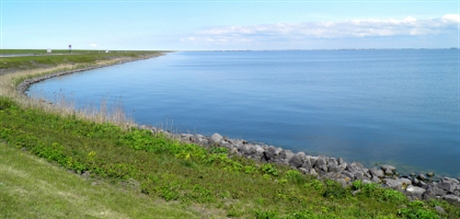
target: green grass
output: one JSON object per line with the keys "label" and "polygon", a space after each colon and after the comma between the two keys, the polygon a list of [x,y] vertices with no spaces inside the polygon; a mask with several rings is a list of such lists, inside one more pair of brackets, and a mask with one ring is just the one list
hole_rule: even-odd
{"label": "green grass", "polygon": [[164,201],[152,199],[141,194],[137,191],[135,186],[131,186],[127,183],[114,185],[102,180],[92,179],[86,179],[75,174],[71,174],[63,168],[59,168],[41,159],[17,149],[10,147],[4,143],[0,143],[0,218],[158,218],[158,214],[163,218],[203,218],[204,214],[197,212],[178,203],[168,203]]}
{"label": "green grass", "polygon": [[[433,206],[440,205],[449,212],[449,218],[456,218],[460,213],[460,208],[441,202],[409,202],[402,193],[381,188],[376,184],[364,185],[356,183],[351,188],[344,188],[332,181],[323,182],[282,166],[258,163],[237,157],[230,158],[224,148],[205,149],[194,144],[185,144],[161,135],[151,135],[148,131],[132,130],[125,130],[107,123],[102,124],[87,121],[71,116],[59,116],[31,108],[24,108],[7,98],[0,98],[0,119],[2,123],[0,130],[0,138],[16,149],[11,152],[33,154],[54,164],[78,173],[89,171],[93,177],[110,181],[115,184],[131,181],[139,183],[138,194],[152,200],[160,199],[184,206],[198,206],[211,212],[217,217],[254,218],[430,218],[438,218]],[[15,196],[10,194],[5,202],[15,206],[19,201],[9,200]],[[56,214],[68,211],[57,203]],[[49,202],[54,193],[49,196],[43,195],[43,201]],[[356,195],[350,193],[359,188],[361,192]],[[76,176],[69,173],[67,177]],[[96,202],[103,201],[96,198]]]}
{"label": "green grass", "polygon": [[[162,54],[160,52],[152,51],[116,51],[108,53],[97,51],[77,51],[72,54],[66,53],[58,54],[54,54],[46,55],[42,53],[36,56],[5,57],[0,57],[0,68],[4,71],[10,71],[27,70],[37,68],[46,68],[55,67],[59,65],[66,64],[93,64],[97,61],[114,59],[123,57],[127,57],[136,58],[140,56],[158,55]],[[15,50],[10,52],[15,52],[19,53],[23,52],[27,53],[32,52],[40,52],[35,50],[29,50],[19,51]],[[7,54],[8,51],[1,50],[3,54]]]}

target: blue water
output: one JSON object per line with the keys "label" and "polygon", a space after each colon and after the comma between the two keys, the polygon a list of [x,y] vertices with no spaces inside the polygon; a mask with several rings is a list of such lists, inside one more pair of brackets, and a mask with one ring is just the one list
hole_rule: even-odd
{"label": "blue water", "polygon": [[98,105],[101,99],[106,99],[109,103],[123,101],[126,113],[132,116],[139,123],[165,127],[174,131],[210,135],[216,132],[231,138],[238,138],[270,144],[293,150],[344,158],[349,161],[360,161],[369,165],[379,162],[397,165],[399,170],[421,172],[432,171],[453,176],[460,176],[459,115],[459,59],[458,50],[351,50],[329,51],[268,51],[246,52],[179,52],[156,58],[109,67],[52,79],[33,85],[28,93],[54,101],[57,92],[75,100],[78,107],[89,105]]}

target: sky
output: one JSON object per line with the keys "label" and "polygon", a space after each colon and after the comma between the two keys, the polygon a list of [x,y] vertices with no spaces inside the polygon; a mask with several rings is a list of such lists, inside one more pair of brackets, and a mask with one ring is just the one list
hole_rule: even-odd
{"label": "sky", "polygon": [[204,0],[200,1],[186,0],[171,0],[167,1],[153,0],[114,1],[102,0],[51,0],[47,1],[31,0],[0,0],[0,49],[67,49],[70,43],[73,49],[122,50],[273,50],[296,49],[347,49],[386,48],[444,48],[459,47],[459,0],[414,1],[416,0],[396,1],[385,0],[323,1],[290,0],[280,1]]}

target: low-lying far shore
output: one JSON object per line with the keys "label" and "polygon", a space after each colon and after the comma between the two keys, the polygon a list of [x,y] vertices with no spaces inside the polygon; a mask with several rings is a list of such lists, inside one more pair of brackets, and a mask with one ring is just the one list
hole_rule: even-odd
{"label": "low-lying far shore", "polygon": [[19,93],[24,94],[31,85],[51,78],[58,77],[75,73],[80,72],[82,72],[94,69],[112,66],[134,61],[143,60],[163,55],[163,53],[159,54],[153,54],[145,55],[133,58],[119,58],[111,61],[107,63],[102,63],[98,65],[90,65],[86,67],[67,70],[53,73],[27,79],[21,82],[16,88]]}

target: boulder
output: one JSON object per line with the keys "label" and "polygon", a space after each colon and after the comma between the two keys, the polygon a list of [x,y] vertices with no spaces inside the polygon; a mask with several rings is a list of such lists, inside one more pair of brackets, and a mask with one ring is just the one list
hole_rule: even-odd
{"label": "boulder", "polygon": [[214,144],[218,143],[223,140],[223,138],[220,134],[217,133],[213,134],[210,138],[210,143]]}
{"label": "boulder", "polygon": [[456,188],[457,187],[455,183],[442,182],[435,185],[437,186],[437,187],[442,189],[447,192],[452,193],[453,193]]}
{"label": "boulder", "polygon": [[460,197],[454,196],[456,195],[449,194],[444,196],[443,195],[443,199],[452,204],[456,204],[456,205],[460,204]]}
{"label": "boulder", "polygon": [[435,210],[441,215],[447,215],[447,212],[440,206],[435,206]]}
{"label": "boulder", "polygon": [[352,173],[348,171],[342,171],[341,173],[344,177],[348,177],[350,180],[354,180],[355,179],[355,175]]}
{"label": "boulder", "polygon": [[422,174],[419,174],[417,177],[417,179],[424,181],[428,180],[427,179],[426,175]]}
{"label": "boulder", "polygon": [[446,191],[440,188],[435,185],[432,184],[431,186],[430,184],[423,195],[423,199],[428,200],[440,197],[446,195],[447,193]]}
{"label": "boulder", "polygon": [[405,192],[406,196],[410,197],[413,200],[418,199],[422,199],[422,197],[426,189],[424,189],[420,187],[410,185],[406,188]]}
{"label": "boulder", "polygon": [[294,153],[292,151],[288,150],[283,150],[279,153],[278,157],[283,160],[287,163],[289,163],[290,160],[294,157]]}
{"label": "boulder", "polygon": [[289,164],[292,167],[297,168],[301,167],[304,162],[303,163],[302,156],[298,154],[296,154],[290,159]]}
{"label": "boulder", "polygon": [[383,171],[378,169],[374,167],[375,168],[370,169],[369,171],[372,176],[373,177],[382,178],[384,177],[384,173]]}
{"label": "boulder", "polygon": [[327,172],[328,170],[326,159],[324,157],[320,156],[316,161],[313,166],[315,168],[320,171]]}
{"label": "boulder", "polygon": [[393,175],[395,173],[396,169],[394,166],[388,165],[384,165],[380,166],[380,167],[385,174],[388,175]]}
{"label": "boulder", "polygon": [[197,135],[194,135],[193,140],[194,143],[201,145],[207,145],[208,143],[208,139],[204,136],[199,134],[195,134]]}
{"label": "boulder", "polygon": [[403,187],[403,182],[397,179],[397,180],[386,178],[383,180],[386,186],[393,189],[400,191],[404,191],[405,189]]}
{"label": "boulder", "polygon": [[273,146],[271,146],[267,148],[264,152],[264,156],[266,161],[271,161],[275,159],[276,155],[277,155],[276,150]]}

